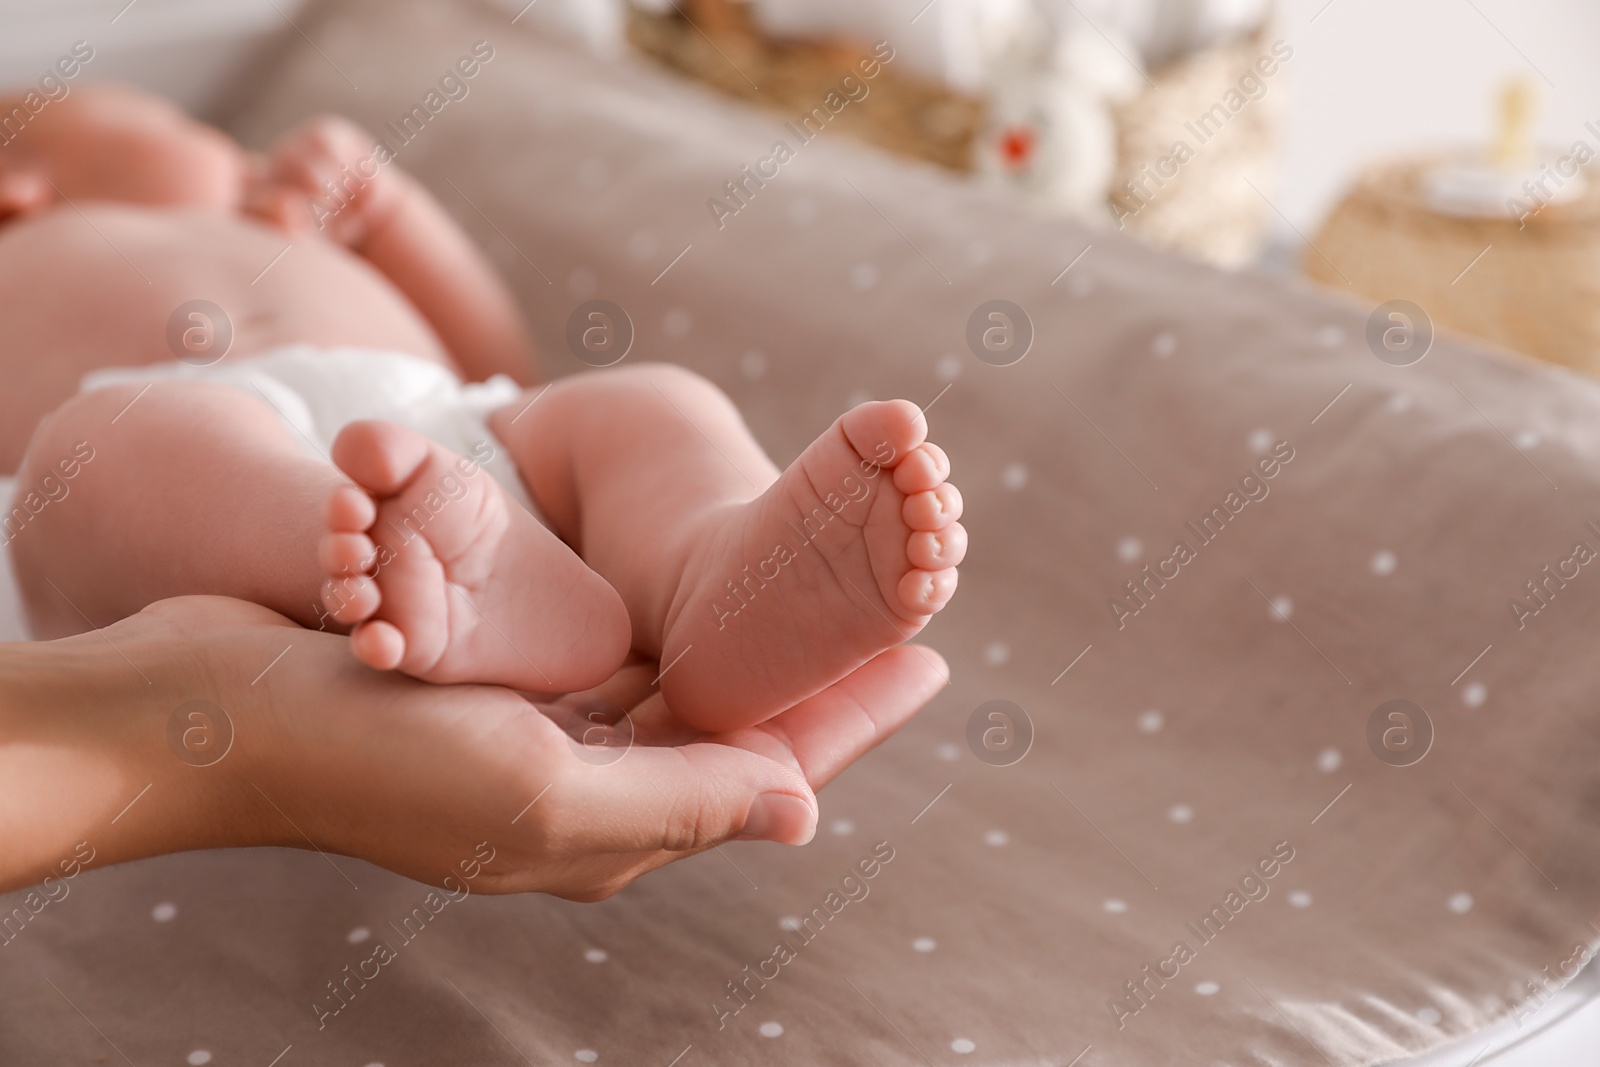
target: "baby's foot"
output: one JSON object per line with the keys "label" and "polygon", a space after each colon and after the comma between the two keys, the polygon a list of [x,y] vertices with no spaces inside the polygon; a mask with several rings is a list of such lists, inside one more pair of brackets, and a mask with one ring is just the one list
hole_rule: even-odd
{"label": "baby's foot", "polygon": [[661,657],[663,691],[676,716],[699,729],[718,731],[759,722],[822,690],[888,648],[914,636],[952,596],[966,545],[959,492],[947,482],[949,463],[941,448],[925,442],[926,422],[917,406],[901,400],[862,404],[843,415],[757,500],[716,508],[702,520],[688,566],[668,616]]}
{"label": "baby's foot", "polygon": [[631,625],[616,591],[513,499],[475,461],[458,457],[417,433],[394,423],[363,421],[345,426],[333,444],[333,460],[357,485],[341,487],[331,495],[319,558],[328,577],[323,602],[335,621],[354,625],[350,647],[364,663],[438,683],[481,682],[540,692],[579,691],[601,683],[621,665],[628,651]]}

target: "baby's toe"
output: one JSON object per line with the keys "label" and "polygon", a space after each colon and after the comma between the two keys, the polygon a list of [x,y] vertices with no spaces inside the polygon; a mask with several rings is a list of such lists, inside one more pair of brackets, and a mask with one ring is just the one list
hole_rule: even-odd
{"label": "baby's toe", "polygon": [[920,409],[908,400],[899,400],[866,402],[850,410],[841,419],[843,431],[850,444],[859,455],[884,467],[893,467],[926,439],[927,423]]}
{"label": "baby's toe", "polygon": [[406,642],[401,631],[391,623],[379,619],[359,625],[351,634],[350,643],[352,651],[359,660],[370,667],[380,670],[394,670],[399,667],[405,656]]}
{"label": "baby's toe", "polygon": [[931,490],[947,480],[950,473],[949,459],[943,450],[931,442],[925,442],[909,453],[901,463],[894,468],[893,481],[896,488],[902,493],[908,495]]}
{"label": "baby's toe", "polygon": [[899,583],[898,592],[903,606],[907,611],[925,615],[937,612],[949,602],[956,589],[958,572],[954,567],[936,571],[914,570],[905,575]]}
{"label": "baby's toe", "polygon": [[354,624],[369,618],[379,607],[382,597],[377,584],[370,578],[358,576],[332,578],[323,584],[321,595],[322,603],[333,619],[342,624]]}
{"label": "baby's toe", "polygon": [[964,558],[967,548],[967,536],[964,527],[956,522],[938,531],[914,531],[907,541],[907,558],[913,567],[928,571],[937,571],[959,565]]}
{"label": "baby's toe", "polygon": [[319,542],[318,551],[319,563],[325,573],[333,577],[364,575],[372,564],[376,553],[374,542],[364,533],[336,533],[325,534]]}
{"label": "baby's toe", "polygon": [[937,531],[949,526],[961,517],[963,505],[961,495],[954,485],[945,482],[928,491],[906,496],[902,508],[902,519],[913,531]]}
{"label": "baby's toe", "polygon": [[424,435],[394,423],[372,420],[351,422],[342,429],[334,441],[331,452],[335,464],[354,481],[372,493],[382,496],[391,496],[398,492],[429,457],[432,444]]}
{"label": "baby's toe", "polygon": [[325,510],[325,522],[329,529],[337,533],[356,533],[370,529],[376,519],[376,505],[367,494],[355,486],[345,485],[336,489],[330,494]]}

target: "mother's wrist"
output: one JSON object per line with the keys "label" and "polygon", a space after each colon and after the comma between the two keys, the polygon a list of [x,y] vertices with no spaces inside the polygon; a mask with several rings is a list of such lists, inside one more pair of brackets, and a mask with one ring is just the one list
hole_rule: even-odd
{"label": "mother's wrist", "polygon": [[226,782],[184,763],[168,742],[168,725],[185,692],[193,691],[195,664],[118,626],[103,632],[50,642],[0,645],[0,842],[0,890],[78,874],[83,869],[218,843],[215,816]]}

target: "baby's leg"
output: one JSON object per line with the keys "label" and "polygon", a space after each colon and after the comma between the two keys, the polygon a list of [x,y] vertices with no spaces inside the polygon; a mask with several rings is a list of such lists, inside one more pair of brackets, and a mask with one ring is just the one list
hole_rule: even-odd
{"label": "baby's leg", "polygon": [[[266,403],[230,387],[200,381],[103,388],[74,398],[46,420],[34,437],[18,481],[24,492],[52,472],[61,457],[93,451],[68,484],[68,494],[45,507],[18,533],[12,546],[20,585],[39,636],[52,637],[104,625],[166,597],[194,594],[225,595],[262,603],[309,627],[335,626],[372,594],[370,581],[356,576],[326,589],[330,560],[350,539],[328,538],[330,502],[355,491],[332,464],[304,453],[289,428]],[[476,653],[474,674],[458,678],[449,659],[407,664],[408,672],[433,680],[498,682],[527,689],[580,689],[609,677],[626,649],[625,622],[611,648],[594,638],[588,615],[623,617],[614,593],[538,522],[510,501],[487,473],[464,475],[441,450],[427,448],[403,481],[424,493],[437,490],[447,507],[423,513],[426,530],[400,516],[390,564],[398,575],[423,559],[438,565],[444,535],[457,515],[501,516],[496,530],[518,558],[541,563],[532,592],[568,594],[558,609],[541,600],[539,617],[501,616],[485,601],[478,628],[517,634],[517,644],[462,638]]]}
{"label": "baby's leg", "polygon": [[926,423],[917,407],[905,401],[864,404],[845,414],[783,473],[762,453],[730,401],[711,384],[678,367],[649,365],[582,376],[555,383],[527,409],[520,404],[496,413],[490,426],[510,448],[530,489],[562,537],[617,589],[630,610],[635,647],[661,659],[663,690],[678,717],[704,729],[726,729],[770,716],[831,684],[883,650],[914,635],[950,598],[966,543],[944,453],[925,441]]}
{"label": "baby's leg", "polygon": [[227,595],[260,603],[311,627],[318,624],[317,592],[324,577],[316,557],[325,499],[344,480],[331,465],[301,454],[286,427],[267,405],[228,387],[200,382],[164,382],[151,385],[117,385],[75,396],[43,422],[31,441],[16,483],[22,493],[41,483],[75,450],[91,457],[65,485],[66,495],[45,507],[16,535],[12,548],[20,585],[35,631],[42,638],[53,638],[109,624],[167,596],[194,594]]}

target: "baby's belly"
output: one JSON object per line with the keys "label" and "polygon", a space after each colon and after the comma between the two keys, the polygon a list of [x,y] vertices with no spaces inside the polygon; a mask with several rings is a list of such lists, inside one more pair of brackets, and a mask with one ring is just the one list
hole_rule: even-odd
{"label": "baby's belly", "polygon": [[[308,237],[292,243],[280,232],[236,218],[207,213],[150,210],[109,205],[83,205],[84,215],[68,207],[0,230],[0,475],[14,471],[37,420],[76,392],[82,376],[97,368],[169,361],[230,331],[229,359],[240,358],[284,344],[348,345],[398,351],[449,362],[430,326],[394,287],[365,261],[329,243]],[[185,306],[204,300],[222,313],[191,320]]]}

